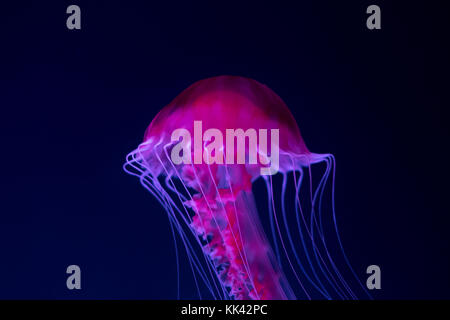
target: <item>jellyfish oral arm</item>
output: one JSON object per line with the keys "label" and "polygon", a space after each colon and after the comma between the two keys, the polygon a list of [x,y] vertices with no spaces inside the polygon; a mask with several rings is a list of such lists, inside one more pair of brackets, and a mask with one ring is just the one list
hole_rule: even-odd
{"label": "jellyfish oral arm", "polygon": [[275,300],[295,298],[281,270],[277,269],[273,253],[260,224],[253,197],[250,191],[236,190],[233,194],[230,190],[221,189],[215,199],[200,197],[187,203],[197,212],[193,219],[192,227],[207,245],[204,246],[204,252],[210,257],[218,271],[220,279],[226,287],[230,288],[230,294],[237,299],[268,299]]}
{"label": "jellyfish oral arm", "polygon": [[[279,129],[270,129],[271,133],[270,137],[271,147],[269,156],[267,147],[268,134],[267,129],[259,129],[258,135],[256,129],[250,128],[245,131],[242,129],[225,129],[225,136],[226,143],[224,145],[223,134],[218,128],[209,128],[203,134],[202,127],[202,121],[194,121],[194,146],[193,158],[191,154],[191,133],[186,128],[178,128],[173,131],[171,137],[171,142],[176,143],[171,152],[171,159],[174,164],[191,164],[193,159],[194,164],[223,164],[224,160],[224,149],[226,150],[225,155],[225,164],[245,164],[246,155],[248,155],[248,164],[258,164],[262,165],[260,171],[262,175],[273,175],[277,173],[279,169]],[[248,138],[248,150],[245,150],[246,142]]]}

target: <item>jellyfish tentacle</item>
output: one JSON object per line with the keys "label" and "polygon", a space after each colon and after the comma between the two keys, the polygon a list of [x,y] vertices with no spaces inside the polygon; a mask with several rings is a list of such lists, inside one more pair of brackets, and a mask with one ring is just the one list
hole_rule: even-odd
{"label": "jellyfish tentacle", "polygon": [[294,243],[291,234],[289,226],[288,228],[287,216],[285,208],[285,199],[287,180],[287,174],[283,173],[283,177],[281,197],[281,203],[282,215],[286,233],[290,246],[298,265],[308,281],[315,289],[327,299],[332,299],[329,295],[324,289],[319,287],[311,278],[301,262],[301,261],[296,251]]}
{"label": "jellyfish tentacle", "polygon": [[[188,254],[188,259],[192,272],[194,279],[194,280],[199,297],[201,297],[201,295],[197,280],[195,273],[194,267],[198,267],[192,262],[192,257],[189,253],[189,250],[187,246],[187,243],[183,241],[184,245],[185,245],[186,251]],[[164,199],[164,197],[161,193],[161,197],[162,199],[161,204],[169,215],[168,215],[170,220],[176,221],[173,212],[170,211],[172,210],[168,208],[168,204],[166,203],[166,199]],[[141,181],[141,183],[148,191],[152,192],[154,192],[150,190],[150,186],[149,186]],[[177,228],[179,233],[183,233],[184,232],[181,228]],[[199,272],[198,268],[197,271],[198,272]]]}
{"label": "jellyfish tentacle", "polygon": [[[169,220],[174,221],[177,227],[178,232],[182,235],[182,240],[184,245],[188,256],[188,260],[193,274],[194,280],[199,297],[201,297],[200,289],[199,288],[197,279],[194,268],[195,268],[205,282],[207,283],[206,279],[203,275],[196,263],[192,262],[195,257],[196,259],[196,255],[189,252],[194,252],[192,248],[188,244],[185,240],[183,236],[184,234],[184,230],[182,230],[181,226],[175,216],[173,210],[167,200],[167,198],[160,189],[153,184],[152,187],[155,188],[156,193],[159,193],[161,200],[161,204],[168,214]],[[144,187],[151,192],[150,187],[150,183],[149,185],[142,180],[141,182]],[[147,178],[144,174],[143,178]]]}
{"label": "jellyfish tentacle", "polygon": [[[210,275],[212,279],[212,281],[217,292],[220,294],[220,291],[218,287],[217,288],[216,278],[217,280],[217,271],[213,268],[212,261],[211,263],[207,263],[207,267]],[[227,295],[226,292],[225,288],[219,283],[220,287],[221,285],[221,290],[225,297]],[[208,256],[202,251],[204,257],[207,262],[210,260]],[[216,277],[213,277],[212,275],[212,271],[210,270],[213,270],[216,276]],[[190,228],[190,229],[193,235],[194,233],[194,232],[192,228]],[[186,208],[184,204],[181,205],[185,208],[186,211]],[[201,244],[199,241],[198,243],[201,245]],[[207,245],[209,245],[208,242]]]}
{"label": "jellyfish tentacle", "polygon": [[[315,240],[313,231],[309,227],[304,214],[301,204],[299,196],[300,189],[298,184],[296,187],[296,207],[295,205],[296,210],[297,222],[299,230],[301,230],[300,225],[298,220],[299,212],[306,231],[308,235],[311,242],[312,250],[316,263],[320,269],[321,273],[327,281],[328,283],[341,299],[344,299],[344,297],[338,288],[337,288],[333,279],[334,278],[330,279],[330,273],[326,264],[318,248],[318,245]],[[310,262],[313,270],[314,270],[313,264]],[[308,249],[305,248],[305,252],[308,252]],[[299,179],[299,184],[301,181]],[[311,226],[311,222],[309,225]],[[303,174],[302,177],[303,180]],[[308,256],[309,259],[309,253]]]}
{"label": "jellyfish tentacle", "polygon": [[272,236],[274,245],[274,248],[278,263],[281,265],[281,256],[279,252],[280,250],[275,229],[272,207],[271,203],[272,195],[269,188],[267,180],[265,180],[266,188],[267,192],[268,204],[269,222]]}
{"label": "jellyfish tentacle", "polygon": [[[181,212],[164,190],[157,179],[158,178],[152,178],[152,185],[154,189],[159,196],[156,196],[150,188],[141,180],[141,184],[148,190],[155,195],[155,196],[160,202],[163,207],[169,215],[169,219],[173,219],[177,221],[175,213],[173,211],[173,207],[176,208],[183,220],[187,223],[185,219],[186,219],[181,213]],[[201,272],[198,266],[202,266],[199,262],[196,254],[186,237],[184,237],[183,240],[189,260],[196,259],[195,267],[197,271],[201,275],[202,279],[205,283],[211,292],[213,292],[209,283],[209,280],[204,280],[208,278],[204,275],[204,270]],[[177,229],[184,235],[184,229],[183,231],[179,222],[177,222]],[[194,280],[197,287],[197,280],[193,271],[194,276]],[[145,157],[144,158],[141,153],[141,159],[146,162]],[[140,152],[143,150],[139,149],[138,151]],[[213,295],[216,300],[215,293]],[[142,178],[146,178],[143,175]],[[193,254],[189,253],[193,251]],[[213,279],[215,277],[210,277]]]}
{"label": "jellyfish tentacle", "polygon": [[[189,260],[195,261],[195,266],[197,271],[200,275],[205,284],[212,294],[215,300],[217,299],[210,283],[204,269],[200,267],[200,269],[196,265],[201,266],[198,257],[187,238],[185,232],[178,221],[175,217],[176,216],[173,210],[174,207],[178,211],[180,216],[181,216],[180,210],[178,208],[170,199],[170,197],[163,190],[162,192],[167,203],[166,207],[166,211],[170,212],[169,218],[177,221],[176,223],[178,230],[182,235],[183,241],[185,242],[186,250]],[[197,281],[194,273],[194,281],[198,282]],[[184,216],[183,218],[184,222],[186,223]],[[215,277],[210,277],[213,279]]]}
{"label": "jellyfish tentacle", "polygon": [[174,242],[175,256],[176,265],[177,277],[177,300],[180,300],[180,270],[179,261],[178,244],[176,238],[175,230],[174,229],[173,222],[169,219],[170,228],[171,228],[172,237]]}
{"label": "jellyfish tentacle", "polygon": [[[319,277],[314,266],[310,256],[309,249],[305,241],[304,236],[302,229],[300,220],[300,216],[302,217],[304,222],[305,228],[309,235],[310,235],[306,226],[307,225],[304,219],[303,212],[299,200],[298,195],[303,177],[303,174],[301,168],[299,168],[299,179],[297,184],[297,180],[294,169],[293,174],[295,189],[295,193],[296,195],[294,203],[295,210],[296,216],[297,227],[302,245],[303,249],[309,265],[314,276],[316,280],[319,284],[321,288],[325,291],[331,300],[331,296],[326,289]],[[299,207],[300,209],[301,212],[299,212]],[[321,268],[321,266],[318,267]]]}
{"label": "jellyfish tentacle", "polygon": [[335,204],[335,181],[336,165],[336,161],[334,155],[330,154],[326,155],[331,158],[330,159],[331,163],[333,169],[332,172],[332,213],[336,235],[338,240],[338,243],[345,261],[348,267],[352,273],[354,277],[360,285],[363,290],[369,298],[369,299],[373,299],[373,298],[366,288],[362,283],[360,279],[357,275],[352,266],[345,252],[339,232],[336,219]]}
{"label": "jellyfish tentacle", "polygon": [[[189,195],[190,199],[185,199],[185,201],[182,201],[182,205],[186,212],[187,212],[187,210],[186,205],[187,201],[193,201],[193,198],[191,194],[182,179],[178,171],[174,165],[170,160],[169,163],[171,163],[173,169],[176,174],[179,181],[180,181],[188,195]],[[207,230],[206,229],[204,222],[202,218],[198,212],[198,207],[197,209],[194,202],[192,202],[194,205],[194,212],[199,218],[203,230]],[[203,252],[206,260],[210,261],[210,268],[213,268],[218,280],[218,274],[216,269],[214,266],[213,261],[211,261],[209,256],[204,252]],[[219,284],[221,287],[222,291],[226,297],[228,295],[222,283],[219,280]],[[207,240],[206,244],[208,252],[209,251],[211,251],[210,243]],[[165,145],[164,149],[167,159],[169,159],[169,158]],[[178,193],[175,186],[174,185],[175,193],[180,196],[180,195],[179,191]],[[190,225],[192,225],[193,221],[191,218]],[[195,231],[193,228],[192,232],[195,233]]]}
{"label": "jellyfish tentacle", "polygon": [[[311,210],[311,228],[314,233],[314,225],[318,232],[318,236],[322,243],[323,248],[332,270],[330,271],[327,266],[327,269],[337,287],[342,292],[346,299],[349,295],[352,299],[356,298],[336,267],[334,262],[329,252],[324,235],[321,231],[322,220],[317,221],[316,212],[316,201],[319,191],[321,191],[327,178],[329,172],[327,167],[324,175],[323,174],[318,185],[315,190],[313,189],[311,164],[308,165],[310,186]],[[338,279],[337,281],[334,277],[332,271],[333,271]]]}
{"label": "jellyfish tentacle", "polygon": [[[153,177],[152,180],[154,182],[149,182],[148,179],[149,171],[145,172],[147,173],[141,173],[140,177],[141,183],[145,188],[153,194],[169,214],[169,219],[176,219],[172,209],[169,206],[168,202],[171,202],[170,205],[176,208],[183,220],[187,223],[186,219],[179,210],[177,206],[173,202],[168,195],[163,192],[164,190],[157,179]],[[202,279],[210,290],[213,294],[214,298],[217,299],[214,294],[208,279],[205,283],[205,281],[207,278],[203,272],[199,271],[198,266],[201,266],[196,255],[189,252],[196,252],[192,248],[187,239],[181,227],[177,227],[182,234],[184,234],[183,240],[186,250],[189,259],[196,259],[195,266],[196,270],[201,274]],[[144,145],[137,150],[137,151],[133,153],[133,157],[136,158],[136,154],[140,153],[140,157],[139,157],[142,161],[146,161],[142,154],[143,147],[149,147]],[[138,169],[142,172],[142,170],[137,167],[138,166],[130,162],[128,164]],[[216,277],[211,276],[211,278],[215,284]],[[180,226],[179,221],[176,225]],[[154,186],[159,184],[159,187]],[[195,274],[194,276],[196,281]],[[146,184],[150,183],[150,185]]]}
{"label": "jellyfish tentacle", "polygon": [[321,233],[320,237],[321,237],[326,253],[329,259],[331,265],[343,286],[344,286],[348,293],[353,299],[357,299],[357,298],[353,291],[345,280],[332,258],[327,246],[325,237],[323,233],[322,220],[322,214],[321,210],[322,206],[322,200],[327,181],[328,181],[330,170],[328,159],[326,156],[324,160],[326,163],[326,170],[324,175],[323,175],[318,187],[316,189],[313,200],[315,204],[318,195],[320,192],[319,201],[319,225],[317,225],[317,220],[315,220],[319,233]]}
{"label": "jellyfish tentacle", "polygon": [[[307,291],[294,268],[287,252],[281,233],[277,218],[274,201],[273,196],[272,199],[272,206],[274,217],[275,225],[277,229],[281,244],[284,251],[289,264],[295,276],[306,296],[309,300],[311,300],[311,296],[309,295]],[[269,176],[271,190],[273,190],[272,181],[272,176]]]}
{"label": "jellyfish tentacle", "polygon": [[[170,176],[168,172],[163,163],[157,154],[155,153],[156,156],[160,162],[164,170],[168,176]],[[186,215],[190,218],[186,208],[184,204],[180,198],[180,202],[181,202],[184,209],[185,209]],[[191,231],[194,236],[199,244],[201,245],[197,237],[196,239],[195,235],[194,230],[190,228]],[[176,188],[171,178],[170,177],[170,182],[172,185],[172,187],[176,189]],[[178,207],[174,204],[174,205],[177,210],[181,215],[181,212]],[[217,286],[214,280],[214,277],[212,277],[214,285],[215,285],[218,291]],[[206,260],[208,260],[208,258],[204,252],[203,253],[203,254]],[[168,200],[172,202],[173,203],[172,199],[168,196],[167,195]],[[208,265],[208,269],[210,272],[211,276],[212,276],[211,271],[209,266]],[[189,225],[191,224],[189,223],[184,219],[186,224]],[[176,192],[177,195],[180,196],[179,192]],[[216,277],[217,275],[216,270],[213,271],[216,273]],[[221,291],[224,291],[224,289],[222,288],[223,290]],[[166,155],[167,157],[167,152]]]}
{"label": "jellyfish tentacle", "polygon": [[[315,217],[313,197],[312,175],[311,170],[311,164],[312,163],[308,162],[309,182],[309,195],[311,205],[310,216],[310,229],[311,237],[314,241],[314,245],[313,250],[315,257],[319,264],[319,256],[327,273],[330,284],[332,283],[334,288],[341,298],[347,300],[348,298],[347,294],[341,287],[333,274],[330,270],[326,262],[320,252],[320,241],[318,245],[316,241],[316,236],[315,227],[317,224]],[[320,234],[317,235],[321,241]],[[323,249],[326,251],[326,248]]]}

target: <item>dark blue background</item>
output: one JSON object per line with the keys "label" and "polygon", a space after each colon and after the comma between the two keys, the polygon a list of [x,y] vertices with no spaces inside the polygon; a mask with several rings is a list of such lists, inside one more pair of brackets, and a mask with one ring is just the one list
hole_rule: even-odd
{"label": "dark blue background", "polygon": [[[343,241],[351,260],[363,280],[367,265],[378,264],[382,270],[382,290],[374,293],[375,298],[450,298],[450,258],[448,188],[448,124],[444,92],[448,87],[447,14],[437,2],[376,2],[382,8],[382,30],[370,31],[365,28],[365,10],[371,2],[316,1],[268,2],[207,1],[203,2],[57,1],[10,1],[1,5],[0,34],[0,134],[1,144],[0,199],[0,298],[110,298],[165,299],[176,298],[176,272],[173,244],[165,212],[134,178],[125,174],[121,167],[126,154],[138,145],[148,124],[158,111],[188,85],[203,78],[224,74],[247,76],[266,84],[283,98],[296,118],[308,147],[314,152],[335,154],[337,160],[337,209]],[[82,291],[67,291],[65,268],[71,264],[79,264],[82,270]],[[82,29],[78,31],[66,29],[66,6],[79,4],[82,11]],[[182,298],[195,298],[195,291],[187,272],[183,272]]]}

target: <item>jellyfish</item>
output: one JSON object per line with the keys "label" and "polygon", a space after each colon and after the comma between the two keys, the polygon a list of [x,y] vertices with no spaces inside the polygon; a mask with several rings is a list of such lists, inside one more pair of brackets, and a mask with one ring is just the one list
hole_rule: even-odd
{"label": "jellyfish", "polygon": [[[333,155],[312,153],[307,148],[295,119],[281,98],[266,86],[252,79],[235,76],[217,76],[196,82],[183,91],[157,114],[145,131],[143,142],[133,151],[128,154],[124,166],[126,172],[139,178],[140,182],[158,201],[167,213],[171,232],[174,239],[178,279],[177,297],[179,298],[180,249],[184,248],[199,298],[248,300],[253,299],[273,300],[292,299],[358,299],[362,293],[370,297],[351,265],[343,248],[337,225],[334,203],[335,160]],[[315,165],[321,168],[319,176],[312,174]],[[255,184],[266,192],[254,194]]]}

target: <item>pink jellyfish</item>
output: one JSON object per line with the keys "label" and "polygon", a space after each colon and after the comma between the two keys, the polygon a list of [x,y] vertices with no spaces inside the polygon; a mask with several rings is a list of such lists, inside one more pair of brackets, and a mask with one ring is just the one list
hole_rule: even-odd
{"label": "pink jellyfish", "polygon": [[[143,143],[128,155],[124,168],[126,172],[139,177],[141,183],[160,203],[167,212],[176,244],[177,266],[179,270],[177,240],[185,247],[200,299],[203,285],[214,299],[290,299],[314,297],[352,299],[357,297],[333,256],[330,247],[337,248],[342,261],[361,285],[344,252],[338,233],[333,204],[328,207],[332,214],[325,216],[322,211],[325,186],[331,177],[332,203],[334,199],[334,157],[330,154],[314,154],[307,149],[295,120],[281,98],[266,86],[252,79],[233,76],[219,76],[198,81],[186,89],[159,112],[146,130]],[[252,184],[260,178],[267,188],[267,193],[271,240],[266,235],[252,192]],[[324,163],[326,168],[314,189],[312,185],[311,164]],[[300,194],[304,176],[309,178],[309,195],[304,202]],[[332,220],[334,239],[330,240],[323,225],[325,218]],[[283,177],[281,189],[275,189],[272,176],[277,173]],[[288,181],[292,181],[293,198],[290,202],[285,199]],[[291,205],[291,213],[286,209],[288,201]]]}

